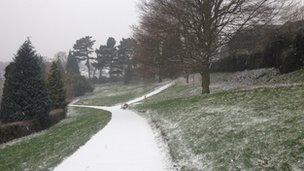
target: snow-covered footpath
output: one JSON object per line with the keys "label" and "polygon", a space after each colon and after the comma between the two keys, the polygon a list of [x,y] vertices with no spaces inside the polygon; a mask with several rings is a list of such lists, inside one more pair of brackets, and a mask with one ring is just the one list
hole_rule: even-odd
{"label": "snow-covered footpath", "polygon": [[[57,171],[65,171],[69,170],[78,171],[85,171],[89,170],[96,171],[153,171],[171,170],[171,164],[165,151],[161,150],[152,129],[146,120],[130,110],[122,110],[120,106],[109,107],[89,106],[83,106],[73,105],[71,106],[92,108],[106,110],[112,112],[112,119],[106,127],[95,135],[82,147],[55,169]],[[146,95],[128,102],[126,103],[131,104],[139,102],[164,90],[170,87],[174,83],[170,83]]]}

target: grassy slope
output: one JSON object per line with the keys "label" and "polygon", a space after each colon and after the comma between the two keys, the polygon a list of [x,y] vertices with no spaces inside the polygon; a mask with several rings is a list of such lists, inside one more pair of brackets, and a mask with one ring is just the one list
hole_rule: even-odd
{"label": "grassy slope", "polygon": [[96,88],[93,94],[94,95],[89,95],[83,98],[76,104],[81,105],[88,105],[105,106],[109,106],[114,105],[120,103],[126,102],[144,94],[154,89],[157,85],[155,84],[148,84],[118,85],[109,84],[105,85],[101,85],[97,87]]}
{"label": "grassy slope", "polygon": [[[162,93],[153,97],[143,104],[135,107],[141,111],[145,111],[160,128],[168,141],[173,157],[182,168],[186,169],[238,170],[260,169],[271,170],[304,169],[304,117],[303,113],[304,109],[304,86],[297,86],[285,88],[265,89],[259,89],[248,91],[227,91],[214,93],[210,95],[196,95],[199,91],[197,86],[176,85]],[[279,76],[271,78],[272,82],[277,83],[282,83],[281,81],[292,83],[301,79],[297,79],[299,71],[292,74]],[[188,94],[192,94],[191,98]]]}
{"label": "grassy slope", "polygon": [[77,150],[81,146],[85,144],[89,139],[106,125],[110,121],[111,117],[110,113],[101,110],[78,108],[70,108],[69,117],[59,124],[35,136],[0,148],[0,170],[46,170],[57,165]]}
{"label": "grassy slope", "polygon": [[304,68],[303,70],[299,70],[288,74],[278,75],[279,76],[269,78],[268,81],[270,83],[304,83]]}

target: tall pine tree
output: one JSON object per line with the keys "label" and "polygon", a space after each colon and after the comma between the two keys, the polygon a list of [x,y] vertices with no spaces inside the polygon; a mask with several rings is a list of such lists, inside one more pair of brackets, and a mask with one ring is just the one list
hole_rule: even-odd
{"label": "tall pine tree", "polygon": [[49,114],[51,107],[51,101],[43,77],[43,72],[41,66],[41,59],[36,53],[31,43],[28,39],[20,48],[17,53],[15,57],[13,62],[6,68],[5,81],[0,112],[0,120],[5,123],[10,122],[29,120],[33,120],[35,119],[39,120],[42,126],[46,126],[48,119]]}
{"label": "tall pine tree", "polygon": [[90,56],[94,51],[93,46],[95,42],[96,41],[91,39],[93,38],[91,36],[87,36],[85,37],[80,39],[76,41],[75,45],[73,47],[73,52],[75,57],[80,61],[86,61],[85,65],[87,66],[88,70],[88,75],[90,79],[91,77],[91,60],[94,60],[94,58]]}
{"label": "tall pine tree", "polygon": [[52,103],[52,108],[55,109],[61,108],[65,108],[67,104],[66,99],[66,93],[63,78],[64,80],[63,71],[61,66],[61,62],[58,60],[53,62],[48,76],[47,85]]}

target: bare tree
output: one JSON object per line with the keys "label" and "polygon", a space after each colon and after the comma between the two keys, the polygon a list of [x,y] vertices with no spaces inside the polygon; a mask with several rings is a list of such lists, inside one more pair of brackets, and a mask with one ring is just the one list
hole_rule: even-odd
{"label": "bare tree", "polygon": [[299,1],[293,0],[287,0],[288,5],[286,5],[281,11],[281,15],[280,13],[281,18],[280,18],[282,22],[291,21],[291,22],[304,20],[304,12],[303,14],[304,6],[304,2],[303,2],[300,0]]}
{"label": "bare tree", "polygon": [[[162,23],[170,22],[176,24],[181,39],[185,48],[189,53],[186,55],[179,56],[180,60],[187,66],[191,66],[194,72],[200,73],[202,77],[202,93],[209,93],[210,78],[209,67],[210,61],[218,57],[224,45],[237,33],[256,24],[260,24],[269,23],[277,18],[279,10],[285,5],[286,1],[282,0],[152,0],[143,2],[142,9],[146,10],[149,9],[149,14],[157,14],[167,21]],[[169,31],[166,29],[161,30],[164,32]]]}

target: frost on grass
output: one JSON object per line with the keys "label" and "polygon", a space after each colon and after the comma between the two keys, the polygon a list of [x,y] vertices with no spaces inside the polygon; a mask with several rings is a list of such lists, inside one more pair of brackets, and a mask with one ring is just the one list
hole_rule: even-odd
{"label": "frost on grass", "polygon": [[186,170],[249,170],[253,169],[264,170],[279,170],[304,169],[304,114],[304,104],[303,86],[291,86],[280,88],[276,87],[270,88],[260,88],[248,91],[236,91],[220,92],[209,95],[197,96],[191,97],[184,92],[193,91],[195,87],[177,85],[162,93],[151,98],[143,104],[136,106],[138,110],[143,111],[156,122],[166,138],[168,142],[173,159],[177,162],[180,167]]}
{"label": "frost on grass", "polygon": [[47,130],[31,136],[11,142],[0,148],[0,170],[50,170],[64,159],[70,155],[89,140],[94,134],[105,126],[109,121],[111,117],[109,113],[103,111],[91,109],[83,109],[69,108],[69,114],[67,118],[58,124]]}
{"label": "frost on grass", "polygon": [[82,98],[75,104],[80,105],[85,105],[106,106],[111,106],[128,101],[151,91],[162,84],[155,84],[149,83],[145,84],[143,83],[141,84],[133,84],[129,85],[115,84],[108,84],[97,86],[93,93],[89,94],[85,97]]}

